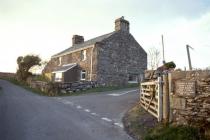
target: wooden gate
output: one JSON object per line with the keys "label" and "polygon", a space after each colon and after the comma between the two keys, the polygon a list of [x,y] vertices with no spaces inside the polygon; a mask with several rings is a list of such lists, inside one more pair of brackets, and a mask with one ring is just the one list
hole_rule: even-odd
{"label": "wooden gate", "polygon": [[163,93],[162,82],[161,77],[158,77],[158,80],[150,82],[143,82],[141,83],[140,96],[140,103],[143,108],[154,116],[159,120],[157,121],[161,121],[163,117],[163,112],[162,108],[163,100]]}

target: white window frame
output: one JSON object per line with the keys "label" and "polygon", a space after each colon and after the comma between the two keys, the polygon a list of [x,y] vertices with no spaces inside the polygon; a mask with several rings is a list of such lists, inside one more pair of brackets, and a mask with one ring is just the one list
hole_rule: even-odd
{"label": "white window frame", "polygon": [[55,82],[61,82],[62,81],[63,73],[61,72],[56,72],[55,75]]}
{"label": "white window frame", "polygon": [[62,64],[62,57],[59,57],[59,66],[63,65]]}
{"label": "white window frame", "polygon": [[[86,70],[81,70],[81,76],[80,74],[81,78],[79,79],[83,80],[86,80]],[[84,77],[83,79],[83,75],[85,75]]]}
{"label": "white window frame", "polygon": [[87,59],[87,51],[85,50],[81,50],[81,60],[84,61]]}

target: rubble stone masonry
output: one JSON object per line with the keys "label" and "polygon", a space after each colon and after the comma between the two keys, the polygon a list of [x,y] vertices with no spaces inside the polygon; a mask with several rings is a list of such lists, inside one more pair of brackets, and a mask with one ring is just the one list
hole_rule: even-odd
{"label": "rubble stone masonry", "polygon": [[[177,123],[178,124],[187,124],[195,126],[204,127],[210,124],[210,71],[176,71],[172,73],[171,72],[172,82],[171,95],[170,100],[171,104],[171,113],[173,117],[173,122]],[[184,88],[180,86],[184,86],[179,82],[186,83],[186,85]]]}
{"label": "rubble stone masonry", "polygon": [[135,75],[140,78],[140,74],[143,74],[147,67],[147,55],[146,53],[129,32],[119,31],[113,35],[106,40],[105,40],[101,43],[101,47],[98,47],[98,54],[97,77],[98,75],[97,81],[101,83],[104,83],[112,85],[123,85],[128,83],[129,74],[130,75]]}

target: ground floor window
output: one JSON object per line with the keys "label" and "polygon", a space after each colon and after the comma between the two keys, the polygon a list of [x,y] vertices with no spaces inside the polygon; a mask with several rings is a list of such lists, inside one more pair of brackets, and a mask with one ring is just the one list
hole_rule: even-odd
{"label": "ground floor window", "polygon": [[129,73],[128,79],[128,83],[138,83],[138,75],[130,74]]}
{"label": "ground floor window", "polygon": [[61,82],[62,80],[62,72],[58,72],[60,73],[55,73],[55,82]]}
{"label": "ground floor window", "polygon": [[81,80],[86,80],[86,70],[82,70],[81,73]]}

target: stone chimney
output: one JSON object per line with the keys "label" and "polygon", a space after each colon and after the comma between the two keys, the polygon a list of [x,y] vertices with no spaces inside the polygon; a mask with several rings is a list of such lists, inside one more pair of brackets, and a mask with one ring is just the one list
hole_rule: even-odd
{"label": "stone chimney", "polygon": [[119,31],[119,30],[127,32],[129,32],[129,21],[125,20],[123,16],[122,17],[115,20],[115,31]]}
{"label": "stone chimney", "polygon": [[84,37],[79,35],[73,35],[72,40],[72,46],[76,44],[79,44],[84,42]]}

